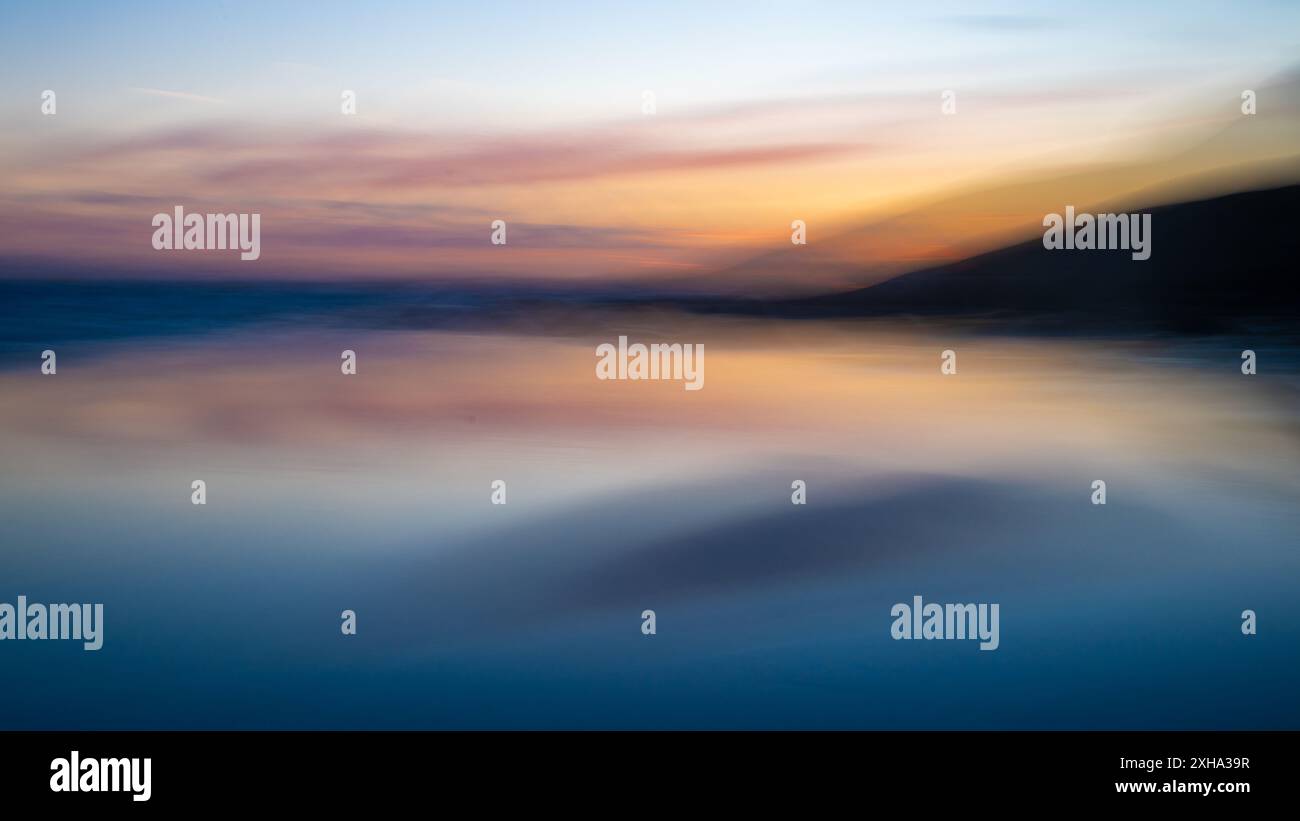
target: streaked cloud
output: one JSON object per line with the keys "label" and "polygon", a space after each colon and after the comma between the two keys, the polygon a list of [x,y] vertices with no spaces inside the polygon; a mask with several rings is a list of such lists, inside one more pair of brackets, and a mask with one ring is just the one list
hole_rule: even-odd
{"label": "streaked cloud", "polygon": [[1028,14],[957,14],[942,19],[947,23],[965,28],[997,32],[1036,32],[1064,25],[1060,18]]}
{"label": "streaked cloud", "polygon": [[148,95],[211,104],[226,104],[226,100],[214,97],[179,91],[150,88],[132,87],[130,91]]}

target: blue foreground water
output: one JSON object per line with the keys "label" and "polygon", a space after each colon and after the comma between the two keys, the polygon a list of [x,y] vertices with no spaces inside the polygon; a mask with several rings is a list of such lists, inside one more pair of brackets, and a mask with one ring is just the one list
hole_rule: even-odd
{"label": "blue foreground water", "polygon": [[[0,376],[0,601],[103,602],[105,646],[93,653],[70,641],[0,642],[0,728],[1300,728],[1300,593],[1297,369],[1280,348],[1262,343],[1259,375],[1239,374],[1240,340],[1015,340],[856,324],[736,322],[651,314],[558,335],[529,329],[390,329],[270,322],[60,342],[58,375],[39,374],[40,340],[9,339]],[[619,334],[706,344],[706,389],[595,380],[593,346]],[[998,602],[1001,646],[982,652],[974,641],[893,641],[890,608],[917,595],[930,602]],[[958,375],[939,374],[939,350],[958,350]],[[338,372],[343,348],[358,351],[358,375]],[[191,480],[207,481],[207,505],[190,504]],[[808,483],[808,505],[790,504],[792,480]],[[490,504],[492,480],[508,482],[507,505]],[[342,610],[357,612],[358,635],[340,633]],[[1242,635],[1241,612],[1257,611],[1258,635]],[[657,635],[641,634],[642,610],[657,611]],[[1093,479],[1107,481],[1107,505],[1091,504]]]}

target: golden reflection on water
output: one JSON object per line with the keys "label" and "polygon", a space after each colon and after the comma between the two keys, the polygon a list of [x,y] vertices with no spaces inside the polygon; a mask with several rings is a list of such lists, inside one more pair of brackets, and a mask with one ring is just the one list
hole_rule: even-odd
{"label": "golden reflection on water", "polygon": [[[919,472],[1015,474],[1063,461],[1246,471],[1293,483],[1297,436],[1283,393],[1239,372],[1231,361],[1196,365],[1152,355],[1154,344],[969,338],[845,324],[781,323],[696,324],[683,320],[670,336],[658,325],[628,332],[633,341],[696,341],[705,344],[704,390],[685,391],[681,382],[597,381],[594,347],[618,333],[577,338],[436,332],[334,334],[314,339],[253,334],[170,348],[136,345],[115,348],[94,359],[62,364],[57,376],[11,371],[0,376],[0,448],[35,473],[108,458],[118,467],[160,467],[186,453],[254,467],[285,460],[334,457],[378,471],[483,459],[544,463],[553,456],[615,474],[635,465],[641,479],[683,470],[714,470],[751,461],[827,460],[859,473]],[[359,374],[345,377],[338,369],[343,347],[358,350]],[[940,351],[954,349],[959,372],[940,374]]]}

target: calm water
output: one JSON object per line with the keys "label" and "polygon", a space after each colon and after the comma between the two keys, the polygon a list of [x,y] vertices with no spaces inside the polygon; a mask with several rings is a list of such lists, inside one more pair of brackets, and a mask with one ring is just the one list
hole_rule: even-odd
{"label": "calm water", "polygon": [[[496,330],[376,330],[361,323],[265,322],[93,339],[63,334],[57,377],[39,374],[40,341],[8,338],[0,378],[0,601],[104,602],[105,648],[91,654],[72,641],[0,644],[0,726],[11,728],[438,727],[1300,727],[1298,370],[1283,348],[1259,342],[1260,375],[1239,374],[1240,339],[1173,341],[989,339],[901,326],[733,321],[641,311],[552,327],[523,320]],[[679,383],[597,382],[593,347],[622,333],[636,340],[704,342],[706,389],[687,393]],[[972,641],[891,641],[889,608],[918,594],[933,602],[999,602],[1001,648],[981,653]],[[940,376],[939,351],[958,351],[958,375]],[[357,350],[359,374],[339,374],[339,351]],[[1241,610],[1259,613],[1259,635],[1240,634]],[[358,612],[358,636],[339,633],[341,610]],[[190,505],[190,481],[207,481],[208,505]],[[492,480],[507,481],[508,505],[489,504]],[[808,482],[808,505],[790,505],[792,480]],[[1090,505],[1092,480],[1108,482],[1108,505]],[[640,613],[657,610],[658,635],[641,635]]]}

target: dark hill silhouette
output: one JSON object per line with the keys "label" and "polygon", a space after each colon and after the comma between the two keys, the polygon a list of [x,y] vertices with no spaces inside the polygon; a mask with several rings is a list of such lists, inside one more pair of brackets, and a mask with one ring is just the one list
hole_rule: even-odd
{"label": "dark hill silhouette", "polygon": [[935,315],[1014,321],[1048,320],[1055,324],[1150,326],[1154,329],[1208,330],[1232,320],[1248,318],[1300,320],[1300,298],[1296,262],[1300,236],[1294,221],[1300,212],[1300,186],[1294,185],[1148,209],[1152,215],[1151,258],[1136,262],[1126,250],[1047,250],[1039,238],[947,265],[904,274],[874,286],[845,293],[767,303],[761,313],[791,317]]}
{"label": "dark hill silhouette", "polygon": [[[500,282],[482,283],[395,281],[307,282],[286,280],[250,281],[112,280],[103,269],[78,270],[51,263],[0,260],[0,368],[9,357],[63,342],[194,335],[253,324],[402,329],[482,327],[541,333],[571,333],[606,322],[601,311],[648,308],[784,318],[918,317],[980,321],[990,330],[1038,333],[1216,332],[1267,324],[1289,333],[1300,332],[1300,294],[1295,265],[1300,235],[1291,222],[1300,210],[1300,184],[1152,208],[1151,259],[1135,262],[1128,251],[1047,251],[1041,237],[957,262],[904,274],[868,288],[810,298],[775,300],[673,295],[625,287]],[[5,279],[10,270],[36,279]]]}

